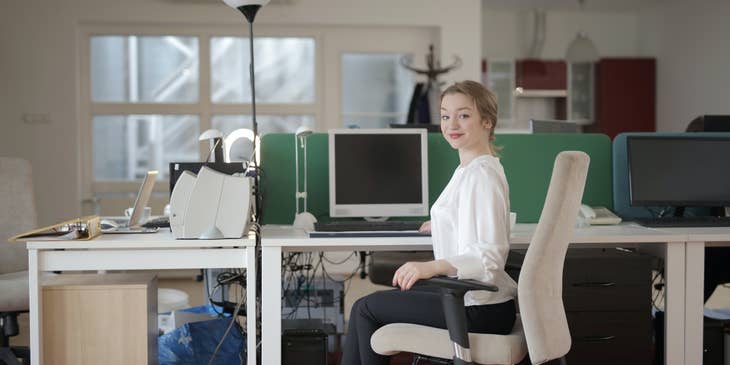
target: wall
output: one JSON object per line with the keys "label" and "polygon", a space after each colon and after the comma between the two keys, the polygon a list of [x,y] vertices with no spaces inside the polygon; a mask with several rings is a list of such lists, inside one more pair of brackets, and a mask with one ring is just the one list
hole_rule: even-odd
{"label": "wall", "polygon": [[[547,11],[545,44],[541,57],[547,59],[562,58],[565,50],[577,31],[582,30],[593,40],[603,57],[655,57],[657,61],[657,82],[656,125],[658,131],[669,132],[683,131],[691,119],[702,114],[730,114],[730,104],[727,96],[730,77],[726,66],[730,64],[730,44],[725,40],[730,32],[730,3],[722,0],[703,0],[697,1],[666,0],[637,2],[636,8],[619,11],[586,12],[568,11],[565,7]],[[483,8],[482,56],[486,58],[519,58],[525,56],[532,29],[531,14],[525,5],[517,9],[509,9],[501,3],[491,9],[487,4]]]}
{"label": "wall", "polygon": [[[79,23],[152,24],[165,23],[185,25],[190,24],[245,24],[241,15],[219,2],[212,0],[60,0],[56,1],[38,0],[16,1],[0,1],[0,79],[2,83],[0,94],[0,122],[3,128],[0,138],[0,155],[22,157],[30,160],[34,169],[35,187],[40,223],[44,224],[80,214],[81,189],[79,121],[89,116],[79,115],[79,81],[77,32]],[[257,16],[256,23],[304,25],[381,25],[430,26],[440,28],[440,55],[445,61],[458,54],[464,61],[462,68],[451,73],[443,80],[478,79],[481,55],[481,4],[479,0],[462,0],[447,4],[438,0],[400,0],[396,2],[385,0],[292,0],[290,5],[270,5]],[[48,114],[49,122],[41,124],[22,123],[22,116],[28,113]]]}
{"label": "wall", "polygon": [[657,66],[657,130],[667,132],[684,131],[690,120],[701,114],[730,114],[730,105],[728,95],[730,88],[730,74],[727,69],[730,64],[730,44],[726,41],[730,30],[730,24],[727,20],[730,15],[730,2],[717,0],[703,0],[700,7],[694,2],[672,0],[666,2],[661,11],[645,15],[648,23],[654,22],[659,30],[657,38],[659,52]]}
{"label": "wall", "polygon": [[[544,44],[539,58],[550,59],[563,59],[568,46],[578,32],[583,32],[594,42],[601,56],[608,57],[647,55],[653,56],[649,49],[640,48],[640,18],[638,14],[621,12],[595,13],[558,10],[546,10]],[[533,38],[534,21],[533,12],[525,10],[515,10],[493,9],[485,7],[482,10],[482,56],[486,58],[523,58],[528,56],[527,50]]]}

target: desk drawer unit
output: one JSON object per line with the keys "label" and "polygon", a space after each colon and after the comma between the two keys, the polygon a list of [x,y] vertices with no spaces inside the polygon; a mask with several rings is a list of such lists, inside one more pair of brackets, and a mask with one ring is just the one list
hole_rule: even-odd
{"label": "desk drawer unit", "polygon": [[651,279],[652,257],[614,249],[570,249],[567,254],[564,269],[563,295],[573,343],[567,358],[568,364],[650,364],[653,357],[652,344],[651,291]]}
{"label": "desk drawer unit", "polygon": [[157,364],[157,282],[154,275],[146,274],[62,274],[46,281],[43,285],[43,348],[45,363],[59,365],[98,365]]}

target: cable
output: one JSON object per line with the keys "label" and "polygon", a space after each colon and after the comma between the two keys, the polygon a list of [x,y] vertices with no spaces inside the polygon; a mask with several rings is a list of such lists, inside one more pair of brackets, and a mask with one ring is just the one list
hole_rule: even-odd
{"label": "cable", "polygon": [[[213,362],[220,348],[235,322],[238,316],[237,315],[244,301],[245,295],[242,295],[237,305],[233,315],[229,324],[221,339],[215,349],[207,365],[211,365]],[[250,320],[247,316],[247,321]]]}

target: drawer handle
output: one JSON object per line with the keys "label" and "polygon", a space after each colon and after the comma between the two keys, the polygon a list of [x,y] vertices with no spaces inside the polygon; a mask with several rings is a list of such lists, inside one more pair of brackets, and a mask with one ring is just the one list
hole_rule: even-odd
{"label": "drawer handle", "polygon": [[578,287],[611,287],[617,285],[613,282],[586,282],[582,283],[577,283],[573,284],[573,286]]}
{"label": "drawer handle", "polygon": [[608,341],[616,338],[617,337],[613,335],[610,335],[606,336],[586,336],[578,338],[577,341],[586,342],[597,342]]}

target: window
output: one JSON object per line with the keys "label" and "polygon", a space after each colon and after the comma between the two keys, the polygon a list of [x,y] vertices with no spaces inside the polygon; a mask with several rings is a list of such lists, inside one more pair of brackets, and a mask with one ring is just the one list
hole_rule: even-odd
{"label": "window", "polygon": [[[95,183],[109,183],[140,180],[148,169],[160,170],[159,179],[167,179],[170,161],[199,161],[204,154],[196,137],[204,130],[215,127],[225,134],[239,128],[252,128],[250,112],[251,95],[249,73],[249,39],[244,37],[226,36],[205,37],[204,33],[196,36],[158,35],[90,35],[89,40],[89,54],[92,160],[92,178]],[[273,107],[258,113],[259,134],[274,132],[292,132],[302,124],[314,128],[315,118],[311,105],[315,103],[315,43],[312,37],[264,37],[255,39],[257,106],[268,104]],[[203,90],[201,75],[209,80],[210,90]],[[209,49],[209,54],[201,56],[201,49]],[[200,64],[201,57],[207,58],[210,63]],[[202,42],[209,42],[209,47],[200,47]],[[282,109],[285,113],[270,113]]]}
{"label": "window", "polygon": [[[81,111],[83,194],[87,202],[96,201],[97,207],[84,206],[84,211],[115,215],[129,205],[144,173],[150,169],[158,169],[160,182],[155,187],[157,193],[167,193],[169,162],[202,160],[208,153],[208,144],[196,140],[203,131],[214,127],[226,134],[238,128],[252,128],[252,113],[249,71],[249,42],[245,28],[238,26],[188,26],[184,28],[161,25],[83,25],[80,32]],[[292,133],[303,124],[320,132],[349,125],[364,127],[380,127],[405,120],[415,77],[397,64],[403,55],[424,56],[434,34],[430,29],[404,28],[299,27],[259,25],[254,43],[257,120],[260,133]],[[252,150],[242,142],[240,146],[231,146],[232,158],[251,156]],[[119,200],[113,208],[104,205],[112,198]]]}
{"label": "window", "polygon": [[345,127],[376,128],[388,128],[390,124],[402,124],[406,121],[411,96],[413,92],[414,74],[400,65],[400,59],[407,56],[403,54],[380,54],[346,53],[342,55],[342,119]]}

